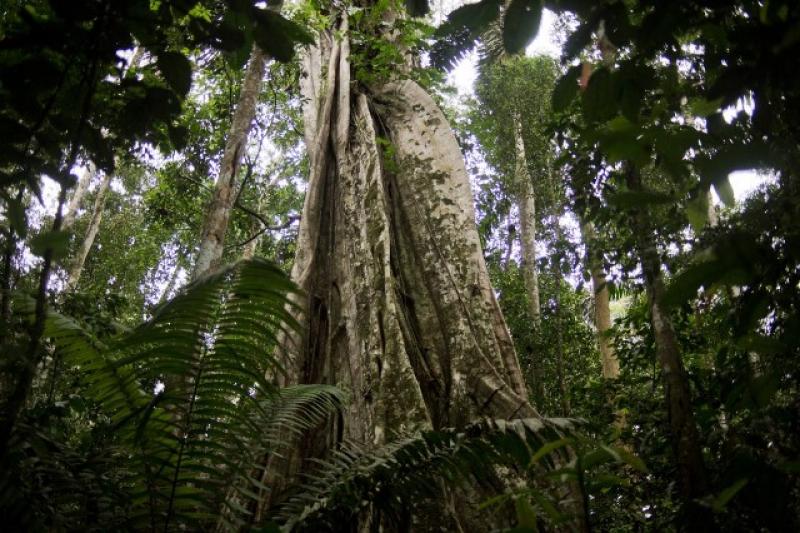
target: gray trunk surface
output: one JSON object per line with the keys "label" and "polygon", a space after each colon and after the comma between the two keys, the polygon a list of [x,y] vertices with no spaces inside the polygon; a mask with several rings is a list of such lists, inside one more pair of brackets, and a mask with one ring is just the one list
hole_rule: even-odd
{"label": "gray trunk surface", "polygon": [[352,392],[344,429],[347,437],[374,445],[413,429],[462,425],[483,415],[504,418],[537,416],[530,403],[512,341],[489,282],[478,236],[470,186],[460,150],[444,115],[430,96],[416,82],[401,78],[358,90],[351,85],[346,21],[341,27],[341,41],[327,31],[305,55],[302,88],[307,103],[304,109],[305,131],[311,168],[292,275],[306,295],[300,302],[305,332],[293,340],[296,356],[291,365],[298,381],[336,383]]}
{"label": "gray trunk surface", "polygon": [[226,142],[212,199],[206,211],[192,279],[197,279],[207,272],[219,266],[224,250],[224,243],[232,209],[237,196],[238,186],[236,178],[247,145],[248,137],[255,115],[261,85],[265,72],[267,55],[254,44]]}
{"label": "gray trunk surface", "polygon": [[68,291],[76,288],[81,276],[85,262],[92,247],[100,227],[107,193],[111,182],[111,174],[105,174],[100,184],[96,195],[91,218],[84,237],[73,261],[69,269],[66,288]]}

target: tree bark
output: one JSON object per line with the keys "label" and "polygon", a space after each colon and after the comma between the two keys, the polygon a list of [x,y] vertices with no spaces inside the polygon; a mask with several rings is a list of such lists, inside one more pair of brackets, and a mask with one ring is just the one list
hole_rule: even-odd
{"label": "tree bark", "polygon": [[[286,340],[290,381],[336,384],[352,392],[342,426],[335,429],[344,437],[373,447],[420,428],[460,427],[482,416],[507,419],[539,416],[527,400],[527,391],[511,338],[491,287],[476,226],[470,185],[460,149],[443,113],[427,92],[414,81],[400,77],[364,86],[351,83],[348,25],[344,16],[335,28],[320,33],[317,44],[304,52],[301,86],[310,171],[292,274],[303,293],[297,300],[302,331]],[[299,456],[321,455],[338,437],[332,432],[307,440]]]}
{"label": "tree bark", "polygon": [[598,346],[601,357],[601,367],[602,377],[608,379],[615,379],[619,377],[620,370],[619,363],[613,345],[608,337],[612,327],[610,311],[610,300],[605,271],[603,267],[602,254],[597,243],[594,226],[589,222],[583,222],[582,230],[587,259],[587,264],[591,277],[593,291],[594,311],[594,319]]}
{"label": "tree bark", "polygon": [[96,194],[96,195],[91,219],[80,247],[70,267],[66,287],[67,291],[73,290],[77,285],[80,279],[86,260],[98,233],[104,209],[106,197],[111,181],[111,174],[105,174]]}
{"label": "tree bark", "polygon": [[571,411],[569,395],[564,372],[565,352],[564,347],[563,324],[561,297],[561,293],[563,284],[562,259],[562,255],[559,250],[564,244],[563,234],[558,216],[555,221],[556,245],[557,249],[552,255],[553,274],[555,279],[555,313],[557,369],[557,374],[561,399],[561,406],[562,416],[569,416]]}
{"label": "tree bark", "polygon": [[[663,373],[666,404],[682,499],[684,505],[685,525],[688,530],[709,531],[715,529],[710,509],[699,504],[697,500],[709,494],[709,482],[703,459],[699,436],[692,408],[689,379],[682,362],[679,343],[663,300],[665,291],[662,277],[661,262],[653,235],[653,230],[645,212],[636,209],[633,219],[633,228],[637,238],[637,244],[649,305],[657,357]],[[629,164],[626,170],[627,187],[632,191],[642,191],[641,178],[636,168]]]}
{"label": "tree bark", "polygon": [[528,303],[529,313],[533,320],[535,329],[539,329],[541,318],[541,309],[538,280],[538,273],[536,267],[536,212],[535,195],[531,177],[528,171],[525,147],[519,119],[515,119],[515,185],[519,191],[518,199],[521,251],[521,263],[526,290],[528,294]]}
{"label": "tree bark", "polygon": [[236,178],[247,144],[249,134],[255,115],[261,83],[265,73],[267,56],[258,46],[254,45],[248,65],[224,150],[212,199],[206,211],[192,279],[196,279],[218,266],[224,251],[224,242],[232,208],[237,196]]}
{"label": "tree bark", "polygon": [[310,176],[300,228],[293,277],[307,295],[302,299],[304,335],[292,339],[300,349],[293,368],[299,381],[337,383],[354,391],[345,422],[345,435],[361,442],[379,444],[412,428],[460,426],[481,415],[507,418],[537,415],[526,399],[526,389],[509,334],[490,285],[475,224],[470,185],[455,137],[433,99],[413,80],[397,79],[358,89],[351,86],[346,18],[339,27],[341,39],[335,39],[333,29],[322,33],[317,45],[305,52],[302,88],[307,104],[304,108],[305,130],[310,162]]}
{"label": "tree bark", "polygon": [[76,188],[68,204],[62,225],[62,230],[68,230],[73,224],[84,197],[90,185],[91,180],[97,170],[92,162],[88,162],[76,184]]}
{"label": "tree bark", "polygon": [[[541,308],[537,268],[536,267],[536,209],[535,196],[532,180],[528,171],[527,158],[520,120],[516,115],[514,119],[515,163],[514,187],[516,191],[519,220],[519,229],[521,266],[527,298],[528,312],[531,318],[534,337],[538,339],[541,323]],[[529,376],[533,384],[534,401],[538,403],[543,401],[545,393],[540,361],[535,345],[529,347]]]}

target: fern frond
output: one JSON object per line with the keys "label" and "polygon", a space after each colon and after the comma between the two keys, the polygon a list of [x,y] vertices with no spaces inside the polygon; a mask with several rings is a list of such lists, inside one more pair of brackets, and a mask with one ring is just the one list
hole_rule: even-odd
{"label": "fern frond", "polygon": [[247,454],[236,469],[231,469],[224,481],[228,488],[222,507],[222,525],[228,530],[238,530],[247,525],[251,512],[245,505],[259,504],[271,488],[264,484],[268,467],[268,458],[278,458],[291,451],[298,438],[322,424],[341,411],[345,402],[345,395],[340,389],[327,385],[297,385],[281,389],[276,394],[260,400],[258,417],[260,429],[249,442]]}
{"label": "fern frond", "polygon": [[[466,484],[488,478],[495,467],[500,466],[524,470],[533,462],[543,461],[550,468],[565,461],[565,457],[553,460],[564,449],[545,447],[548,443],[562,438],[563,433],[572,431],[573,421],[562,419],[523,419],[510,421],[486,419],[468,426],[460,431],[450,429],[426,432],[398,440],[376,450],[368,450],[352,444],[333,453],[332,458],[320,463],[320,467],[300,490],[279,507],[275,515],[287,530],[333,531],[342,524],[349,523],[369,505],[375,505],[388,516],[400,517],[410,500],[438,496],[438,482],[443,481],[451,485]],[[537,457],[536,452],[544,449],[543,457]]]}
{"label": "fern frond", "polygon": [[437,69],[451,69],[472,50],[476,47],[483,34],[492,24],[496,24],[499,17],[501,0],[481,0],[481,1],[464,5],[449,13],[446,20],[436,31],[436,41],[433,45],[430,54],[432,63]]}
{"label": "fern frond", "polygon": [[[278,336],[297,326],[291,315],[289,294],[296,290],[287,276],[271,263],[257,258],[229,266],[190,285],[184,292],[157,310],[151,320],[105,346],[94,340],[69,318],[54,314],[48,319],[47,332],[61,351],[67,363],[80,368],[93,396],[117,425],[119,439],[132,449],[128,467],[139,474],[132,489],[130,527],[164,530],[180,527],[194,527],[213,518],[225,500],[235,523],[245,509],[236,499],[251,492],[252,483],[241,483],[241,479],[251,480],[254,466],[274,447],[279,435],[292,435],[318,424],[341,406],[341,393],[330,387],[293,388],[279,393],[267,378],[284,371],[274,356]],[[232,485],[242,488],[233,499],[225,497]]]}

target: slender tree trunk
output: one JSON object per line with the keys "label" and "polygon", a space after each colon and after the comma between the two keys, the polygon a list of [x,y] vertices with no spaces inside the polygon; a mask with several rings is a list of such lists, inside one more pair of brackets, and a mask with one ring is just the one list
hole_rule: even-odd
{"label": "slender tree trunk", "polygon": [[508,231],[506,241],[506,246],[505,253],[503,259],[503,267],[507,269],[510,263],[511,258],[513,251],[513,246],[516,239],[516,229],[514,223],[508,223]]}
{"label": "slender tree trunk", "polygon": [[17,241],[17,237],[13,230],[9,227],[6,233],[6,239],[3,251],[2,276],[2,287],[0,287],[0,297],[2,300],[0,303],[0,344],[4,343],[6,332],[6,328],[8,328],[11,316],[11,295],[13,283],[13,277],[14,273],[13,260],[16,253]]}
{"label": "slender tree trunk", "polygon": [[[259,218],[253,217],[251,229],[253,236],[248,242],[246,242],[242,251],[242,259],[249,259],[253,258],[261,242],[264,232],[268,231],[269,227],[264,227],[264,221]],[[279,175],[277,172],[260,190],[256,206],[256,210],[259,214],[268,204],[267,200],[278,179]]]}
{"label": "slender tree trunk", "polygon": [[85,262],[92,247],[100,227],[105,204],[106,197],[110,184],[112,178],[111,174],[105,174],[97,192],[93,208],[92,217],[88,226],[83,240],[69,270],[66,290],[72,290],[76,288],[81,276]]}
{"label": "slender tree trunk", "polygon": [[[713,518],[709,509],[697,503],[698,499],[708,495],[709,483],[703,459],[699,436],[692,408],[689,379],[682,362],[679,344],[669,315],[663,302],[664,290],[661,268],[661,262],[647,215],[641,209],[634,213],[633,228],[638,240],[638,249],[648,298],[657,355],[663,375],[667,409],[682,498],[684,502],[685,528],[689,530],[706,531],[715,529]],[[628,165],[626,176],[628,188],[632,191],[642,191],[641,177],[633,165]]]}
{"label": "slender tree trunk", "polygon": [[94,163],[88,162],[76,184],[76,188],[69,201],[62,226],[62,229],[67,230],[72,227],[84,197],[90,185],[92,178],[96,171]]}
{"label": "slender tree trunk", "polygon": [[[47,248],[42,256],[43,262],[39,277],[33,320],[30,325],[28,345],[23,361],[15,375],[16,380],[5,402],[0,420],[0,467],[3,467],[8,454],[10,441],[20,414],[28,397],[36,370],[41,358],[40,352],[45,324],[48,291],[54,252],[53,248]],[[66,188],[62,185],[59,194],[56,212],[51,231],[60,231],[63,221],[63,211],[66,200]],[[77,154],[77,149],[73,148],[69,158],[67,168],[71,167]]]}
{"label": "slender tree trunk", "polygon": [[597,243],[594,226],[591,222],[583,222],[582,230],[587,259],[587,264],[591,277],[593,291],[594,311],[594,319],[598,346],[601,357],[602,377],[608,379],[615,379],[619,377],[620,367],[613,345],[608,336],[612,327],[610,311],[610,300],[605,271],[603,267],[602,254]]}
{"label": "slender tree trunk", "polygon": [[564,349],[563,328],[561,301],[561,291],[563,278],[559,264],[555,270],[556,289],[555,302],[556,335],[557,367],[557,374],[561,399],[561,404],[562,416],[569,416],[571,411],[569,397],[565,379],[564,370],[565,353]]}
{"label": "slender tree trunk", "polygon": [[[10,222],[6,231],[6,238],[3,249],[2,276],[0,290],[0,345],[4,345],[9,332],[11,316],[11,298],[15,271],[14,264],[14,260],[17,250],[18,236]],[[24,193],[24,189],[20,187],[14,199],[17,205],[21,205]],[[6,391],[0,390],[0,394]]]}
{"label": "slender tree trunk", "polygon": [[[515,149],[515,168],[514,183],[517,194],[517,204],[519,215],[519,227],[521,267],[527,296],[528,311],[531,318],[534,338],[538,339],[538,335],[541,327],[541,309],[538,276],[536,265],[536,210],[535,197],[532,180],[528,171],[527,158],[521,125],[519,118],[515,116],[514,121]],[[530,347],[528,352],[530,377],[533,384],[534,401],[538,403],[543,401],[545,393],[540,359],[537,354],[536,345]]]}
{"label": "slender tree trunk", "polygon": [[[561,402],[562,416],[569,416],[571,410],[570,405],[569,396],[564,373],[565,352],[564,348],[563,327],[563,318],[561,301],[563,281],[562,264],[561,265],[562,255],[558,248],[552,257],[553,272],[555,280],[555,305],[557,372]],[[563,236],[558,216],[555,221],[556,227],[556,246],[560,249],[563,245]]]}
{"label": "slender tree trunk", "polygon": [[197,279],[210,270],[218,267],[224,251],[224,241],[231,213],[237,194],[236,178],[247,144],[249,134],[255,115],[261,84],[265,74],[267,55],[254,44],[227,139],[212,199],[206,211],[192,279]]}
{"label": "slender tree trunk", "polygon": [[515,150],[516,154],[515,171],[515,184],[519,191],[518,199],[521,251],[521,263],[526,290],[528,294],[528,302],[529,312],[534,322],[534,328],[539,329],[541,316],[541,308],[538,281],[538,273],[536,267],[536,214],[535,195],[531,177],[527,169],[527,163],[525,147],[519,120],[515,118]]}

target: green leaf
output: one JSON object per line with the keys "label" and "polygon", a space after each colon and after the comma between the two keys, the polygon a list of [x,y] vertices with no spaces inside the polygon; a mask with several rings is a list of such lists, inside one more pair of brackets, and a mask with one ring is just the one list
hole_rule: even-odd
{"label": "green leaf", "polygon": [[650,161],[650,155],[647,144],[639,134],[639,129],[624,116],[617,116],[597,131],[597,137],[601,149],[605,154],[610,163],[616,162],[629,161],[639,167],[645,166]]}
{"label": "green leaf", "polygon": [[574,99],[577,94],[579,86],[578,82],[581,71],[581,65],[570,67],[567,71],[557,82],[552,94],[552,108],[554,112],[561,112],[567,109]]}
{"label": "green leaf", "polygon": [[256,9],[255,14],[256,24],[254,34],[255,41],[262,50],[280,62],[288,62],[294,57],[294,44],[314,44],[314,37],[301,26],[270,10]]}
{"label": "green leaf", "polygon": [[723,146],[710,157],[698,158],[695,163],[706,183],[715,184],[728,176],[732,172],[739,170],[747,170],[763,168],[770,165],[772,158],[771,150],[766,143],[759,141],[732,144]]}
{"label": "green leaf", "polygon": [[617,114],[617,104],[615,87],[609,69],[602,67],[594,71],[590,78],[586,89],[583,94],[582,101],[584,118],[589,122],[602,122],[610,119]]}
{"label": "green leaf", "polygon": [[701,286],[709,287],[718,280],[724,271],[718,261],[705,261],[692,265],[673,279],[665,292],[664,301],[667,306],[671,307],[680,305],[696,296],[698,291]]}
{"label": "green leaf", "polygon": [[37,235],[31,239],[30,244],[31,251],[34,255],[43,256],[48,249],[52,251],[53,258],[57,259],[65,256],[68,252],[70,235],[67,231],[59,230],[61,231],[51,231]]}
{"label": "green leaf", "polygon": [[515,507],[518,525],[521,527],[529,529],[533,531],[537,531],[537,517],[535,511],[526,497],[519,497],[515,499]]}
{"label": "green leaf", "polygon": [[699,117],[707,117],[717,112],[720,108],[722,102],[722,98],[718,98],[710,101],[700,97],[689,99],[688,107],[692,115]]}
{"label": "green leaf", "polygon": [[538,33],[542,14],[542,0],[511,0],[504,17],[503,28],[503,41],[506,51],[511,54],[516,54],[522,52]]}
{"label": "green leaf", "polygon": [[735,196],[728,176],[725,175],[715,181],[713,185],[719,197],[727,207],[733,207],[735,204]]}
{"label": "green leaf", "polygon": [[168,128],[168,133],[170,141],[175,149],[178,150],[185,148],[188,140],[189,133],[187,127],[180,125],[175,126],[171,125]]}
{"label": "green leaf", "polygon": [[766,374],[758,377],[751,382],[750,387],[751,394],[757,406],[762,408],[768,405],[776,393],[780,384],[780,378],[773,372]]}
{"label": "green leaf", "polygon": [[675,198],[668,194],[655,191],[644,190],[642,191],[620,191],[608,196],[607,200],[609,204],[624,209],[632,209],[650,205],[655,205],[668,204],[674,202]]}
{"label": "green leaf", "polygon": [[481,35],[498,19],[501,0],[481,0],[480,2],[463,5],[449,13],[445,22],[436,29],[434,35],[437,39],[431,49],[431,61],[436,68],[443,69],[454,66],[470,50],[474,49]]}
{"label": "green leaf", "polygon": [[786,345],[780,341],[774,338],[761,335],[757,333],[750,333],[741,339],[737,344],[741,348],[748,351],[753,351],[763,355],[779,354],[787,350]]}
{"label": "green leaf", "polygon": [[532,490],[531,494],[536,503],[554,523],[558,524],[564,521],[565,519],[564,515],[557,509],[546,495],[536,490]]}
{"label": "green leaf", "polygon": [[192,65],[188,58],[182,54],[177,52],[163,52],[158,55],[157,62],[157,66],[162,75],[173,90],[177,94],[182,98],[186,96],[191,87],[192,79]]}
{"label": "green leaf", "polygon": [[6,215],[12,228],[21,238],[25,238],[27,231],[26,215],[24,205],[20,202],[13,198],[6,200]]}
{"label": "green leaf", "polygon": [[647,473],[648,471],[647,467],[642,459],[621,447],[613,447],[614,452],[619,456],[620,460],[627,464],[636,470],[643,473]]}
{"label": "green leaf", "polygon": [[722,491],[712,500],[711,505],[712,509],[717,512],[723,512],[727,503],[750,481],[746,478],[738,480],[730,486],[726,488]]}
{"label": "green leaf", "polygon": [[581,467],[586,471],[591,471],[596,466],[617,460],[616,453],[608,448],[601,446],[584,454],[580,459]]}
{"label": "green leaf", "polygon": [[537,462],[543,457],[562,447],[569,445],[571,443],[571,439],[564,438],[553,441],[548,442],[538,449],[532,457],[529,463],[529,467],[534,465]]}
{"label": "green leaf", "polygon": [[411,17],[421,17],[425,15],[429,12],[429,5],[428,0],[406,0],[405,2],[406,10]]}
{"label": "green leaf", "polygon": [[705,226],[708,221],[708,195],[701,193],[694,198],[689,200],[686,205],[685,212],[690,223],[695,232],[700,232]]}
{"label": "green leaf", "polygon": [[800,474],[800,461],[784,461],[778,465],[778,468],[783,471],[792,474]]}

